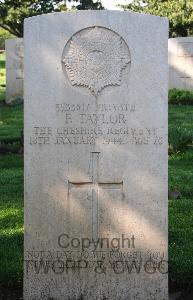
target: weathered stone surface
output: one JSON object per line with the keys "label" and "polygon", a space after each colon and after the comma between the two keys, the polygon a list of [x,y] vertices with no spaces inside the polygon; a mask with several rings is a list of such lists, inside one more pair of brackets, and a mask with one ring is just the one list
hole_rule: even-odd
{"label": "weathered stone surface", "polygon": [[12,38],[14,39],[9,39],[5,41],[6,59],[6,103],[9,104],[13,102],[16,98],[23,98],[23,39],[21,38]]}
{"label": "weathered stone surface", "polygon": [[30,18],[25,21],[25,176],[25,261],[24,294],[25,300],[32,299],[89,299],[168,300],[167,283],[167,253],[167,113],[168,67],[167,62],[168,24],[167,19],[128,12],[94,11],[49,14]]}
{"label": "weathered stone surface", "polygon": [[173,38],[169,39],[168,43],[169,59],[169,87],[172,88],[177,88],[182,89],[193,90],[193,38],[191,37],[181,37],[177,38]]}

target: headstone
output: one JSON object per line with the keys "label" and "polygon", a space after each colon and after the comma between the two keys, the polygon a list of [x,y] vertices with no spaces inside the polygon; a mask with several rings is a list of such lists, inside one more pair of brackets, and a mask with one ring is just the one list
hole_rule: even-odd
{"label": "headstone", "polygon": [[177,38],[173,38],[169,39],[168,43],[169,59],[169,87],[172,88],[184,89],[189,90],[193,90],[193,38],[191,37],[181,37]]}
{"label": "headstone", "polygon": [[167,283],[167,116],[168,66],[167,62],[168,22],[165,18],[127,12],[97,11],[84,11],[69,13],[56,13],[29,18],[25,22],[25,134],[25,256],[24,299],[85,299],[110,299],[150,299],[163,300],[168,299]]}
{"label": "headstone", "polygon": [[12,38],[14,39],[9,39],[5,41],[6,59],[6,102],[7,104],[11,104],[13,102],[18,98],[22,99],[23,97],[23,39],[21,38]]}

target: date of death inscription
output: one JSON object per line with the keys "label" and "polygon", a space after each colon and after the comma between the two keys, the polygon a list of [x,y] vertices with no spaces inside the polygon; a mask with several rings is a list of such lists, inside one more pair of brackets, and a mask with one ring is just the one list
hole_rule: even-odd
{"label": "date of death inscription", "polygon": [[162,145],[164,142],[164,133],[163,135],[164,128],[160,127],[134,126],[138,122],[133,122],[130,117],[136,110],[135,105],[125,104],[113,105],[115,104],[104,105],[100,105],[94,108],[89,106],[89,104],[85,105],[72,105],[65,103],[67,104],[56,104],[56,121],[51,121],[52,127],[48,124],[35,124],[31,129],[29,139],[29,143],[32,145],[80,145],[92,145],[101,144],[108,145],[112,144],[119,145],[123,145],[127,144],[132,145]]}

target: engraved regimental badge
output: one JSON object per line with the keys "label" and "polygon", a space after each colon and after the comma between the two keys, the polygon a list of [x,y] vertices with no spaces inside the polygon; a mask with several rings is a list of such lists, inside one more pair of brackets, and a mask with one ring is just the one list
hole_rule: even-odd
{"label": "engraved regimental badge", "polygon": [[62,59],[63,70],[66,72],[68,79],[73,86],[88,88],[93,95],[97,96],[105,87],[112,86],[121,86],[122,71],[131,63],[131,58],[129,48],[123,39],[115,32],[103,27],[91,27],[82,30],[73,35],[72,37],[66,45],[63,52]]}

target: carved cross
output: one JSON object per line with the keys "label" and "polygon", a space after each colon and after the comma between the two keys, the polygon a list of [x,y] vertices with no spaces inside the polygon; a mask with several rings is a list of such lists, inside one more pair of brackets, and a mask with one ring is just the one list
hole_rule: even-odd
{"label": "carved cross", "polygon": [[68,190],[75,188],[79,188],[83,187],[83,188],[87,187],[91,187],[92,211],[92,238],[95,240],[99,239],[98,238],[98,210],[99,190],[100,188],[111,189],[120,189],[122,193],[123,187],[123,181],[117,182],[113,182],[107,181],[103,182],[99,180],[98,176],[99,164],[99,158],[100,152],[92,152],[91,155],[91,161],[90,168],[91,180],[89,181],[76,181],[78,182],[72,181],[68,181]]}

